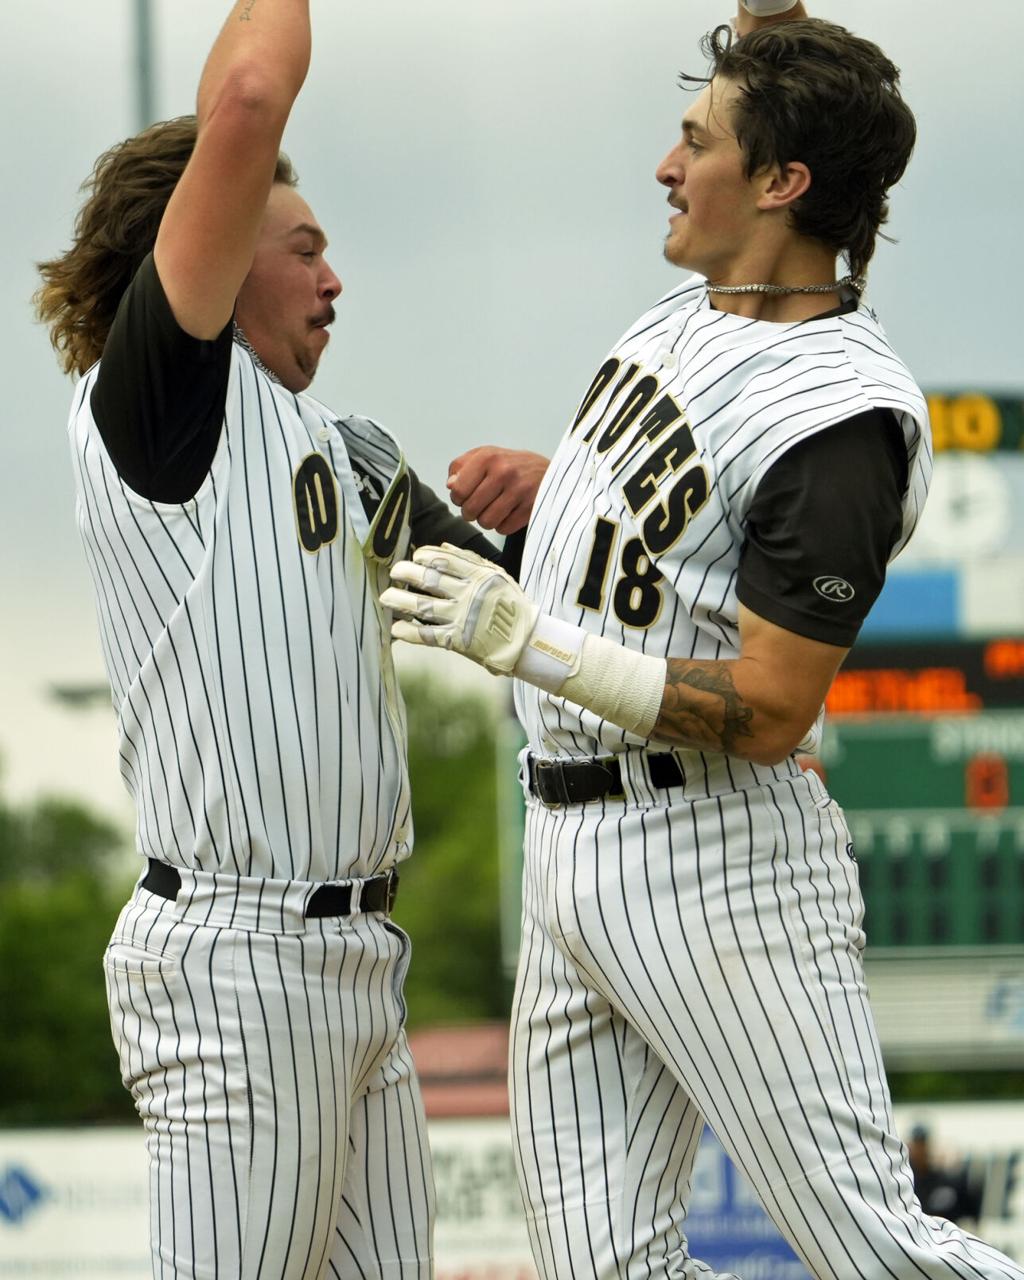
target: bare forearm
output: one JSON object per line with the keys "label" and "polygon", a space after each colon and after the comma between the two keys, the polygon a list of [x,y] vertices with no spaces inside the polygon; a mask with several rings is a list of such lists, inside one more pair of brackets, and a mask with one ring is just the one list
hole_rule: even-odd
{"label": "bare forearm", "polygon": [[275,105],[286,113],[301,88],[308,69],[311,52],[311,33],[309,0],[237,0],[222,28],[205,64],[198,95],[198,113],[201,120],[211,111],[225,90],[232,87]]}
{"label": "bare forearm", "polygon": [[735,683],[736,660],[716,661],[700,661],[668,658],[667,662],[666,683],[660,712],[652,736],[658,740],[696,749],[717,751],[740,756],[747,754],[744,748],[754,746],[754,709]]}
{"label": "bare forearm", "polygon": [[[557,692],[568,699],[643,737],[672,746],[727,754],[762,764],[775,764],[789,755],[806,733],[822,701],[817,689],[788,688],[772,666],[747,655],[725,660],[666,659],[640,654],[605,637],[585,636],[577,672],[566,679]],[[556,649],[567,633],[549,636],[546,622],[539,618],[535,634],[553,642]],[[608,698],[612,689],[618,690],[615,699]]]}
{"label": "bare forearm", "polygon": [[727,660],[666,659],[664,696],[650,737],[682,746],[722,752],[762,764],[776,764],[797,748],[814,721],[847,650],[798,636],[757,617],[740,605],[741,655]]}
{"label": "bare forearm", "polygon": [[648,654],[539,610],[515,581],[491,563],[448,545],[418,547],[412,562],[400,562],[391,571],[393,586],[383,592],[380,601],[397,615],[392,632],[396,639],[447,648],[466,655],[496,674],[511,675],[588,710],[603,719],[649,741],[738,756],[759,764],[776,765],[795,750],[814,722],[846,650],[790,632],[738,605],[740,652],[735,658],[720,660],[681,659]]}

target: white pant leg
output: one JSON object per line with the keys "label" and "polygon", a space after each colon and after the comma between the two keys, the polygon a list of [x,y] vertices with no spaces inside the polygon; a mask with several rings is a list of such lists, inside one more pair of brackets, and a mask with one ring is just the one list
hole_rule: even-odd
{"label": "white pant leg", "polygon": [[802,778],[686,806],[625,809],[589,816],[571,846],[558,840],[553,886],[567,947],[602,995],[632,1023],[679,1080],[813,1274],[823,1280],[884,1276],[896,1280],[1022,1280],[1022,1268],[949,1224],[923,1217],[914,1196],[904,1150],[894,1131],[888,1093],[865,990],[860,954],[862,905],[843,816],[814,783]]}
{"label": "white pant leg", "polygon": [[[399,1044],[404,1047],[401,984],[407,962],[407,943],[400,931],[374,915],[300,922],[296,931],[278,932],[199,924],[170,904],[139,889],[121,915],[105,959],[112,1026],[124,1077],[146,1127],[151,1169],[151,1232],[155,1278],[272,1277],[277,1280],[312,1280],[328,1274],[346,1169],[353,1106],[377,1080]],[[402,1119],[417,1124],[414,1107]]]}
{"label": "white pant leg", "polygon": [[[340,1280],[428,1280],[433,1274],[432,1246],[435,1200],[425,1115],[413,1062],[403,1031],[387,1055],[367,1079],[352,1106],[344,1184],[326,1276]],[[386,926],[401,936],[408,954],[408,942],[395,925]]]}
{"label": "white pant leg", "polygon": [[565,952],[554,884],[556,847],[573,852],[584,835],[579,810],[555,812],[536,807],[527,815],[527,862],[524,878],[524,934],[514,1004],[509,1071],[515,1155],[535,1261],[542,1280],[565,1280],[710,1276],[709,1269],[689,1258],[682,1224],[693,1165],[704,1121],[692,1101],[660,1059]]}

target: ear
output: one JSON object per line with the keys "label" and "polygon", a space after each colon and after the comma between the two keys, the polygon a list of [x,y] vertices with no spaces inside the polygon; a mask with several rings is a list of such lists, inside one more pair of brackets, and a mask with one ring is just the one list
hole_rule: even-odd
{"label": "ear", "polygon": [[765,210],[786,208],[806,193],[812,182],[811,172],[808,166],[798,161],[792,161],[783,166],[772,166],[761,175],[761,189],[758,201],[758,207]]}

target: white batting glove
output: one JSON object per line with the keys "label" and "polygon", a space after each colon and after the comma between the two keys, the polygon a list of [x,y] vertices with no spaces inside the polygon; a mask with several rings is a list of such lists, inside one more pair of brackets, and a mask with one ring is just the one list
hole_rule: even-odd
{"label": "white batting glove", "polygon": [[495,674],[513,675],[552,694],[559,694],[639,736],[650,736],[664,695],[666,660],[638,653],[541,611],[505,571],[474,553],[448,545],[418,548],[412,561],[397,562],[390,572],[395,585],[382,592],[381,603],[403,616],[393,621],[392,634],[396,639],[453,650],[473,659]]}
{"label": "white batting glove", "polygon": [[381,603],[407,618],[394,621],[392,636],[411,643],[440,647],[466,655],[496,674],[512,675],[534,629],[540,611],[507,573],[495,564],[467,550],[444,544],[442,548],[424,547],[415,550],[413,561],[402,561],[393,566],[390,577],[395,584],[382,593]]}

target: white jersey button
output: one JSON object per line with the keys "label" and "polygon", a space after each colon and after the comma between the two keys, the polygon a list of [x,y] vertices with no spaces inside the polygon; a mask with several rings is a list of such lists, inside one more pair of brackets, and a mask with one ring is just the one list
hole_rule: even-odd
{"label": "white jersey button", "polygon": [[321,426],[318,430],[317,435],[320,441],[325,442],[329,440],[331,434],[330,429],[326,426]]}
{"label": "white jersey button", "polygon": [[679,362],[678,357],[672,350],[666,350],[659,353],[660,367],[665,370],[670,371],[677,370]]}

